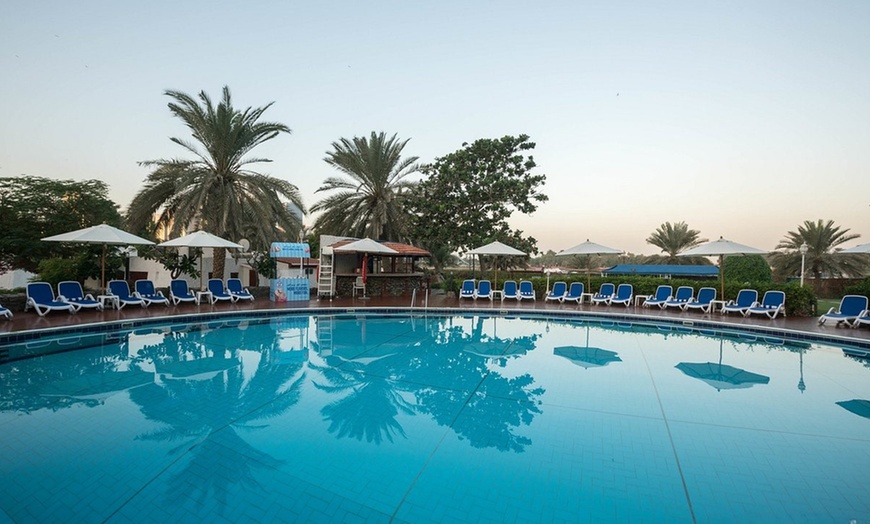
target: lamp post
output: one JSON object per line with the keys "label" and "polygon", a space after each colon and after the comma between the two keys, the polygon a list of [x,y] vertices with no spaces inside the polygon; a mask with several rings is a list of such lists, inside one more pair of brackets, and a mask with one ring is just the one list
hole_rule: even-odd
{"label": "lamp post", "polygon": [[800,245],[799,250],[801,254],[801,265],[800,282],[800,286],[803,287],[804,285],[805,261],[808,250],[809,248],[805,242]]}

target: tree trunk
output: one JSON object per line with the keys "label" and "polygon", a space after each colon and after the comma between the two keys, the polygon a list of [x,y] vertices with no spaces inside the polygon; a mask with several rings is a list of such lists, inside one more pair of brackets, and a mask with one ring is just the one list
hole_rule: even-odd
{"label": "tree trunk", "polygon": [[222,280],[224,279],[225,268],[226,252],[226,248],[213,248],[213,265],[212,278],[218,278]]}

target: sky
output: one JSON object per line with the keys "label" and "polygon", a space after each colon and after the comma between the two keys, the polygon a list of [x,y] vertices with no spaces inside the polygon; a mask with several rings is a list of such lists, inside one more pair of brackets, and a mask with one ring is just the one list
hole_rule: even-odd
{"label": "sky", "polygon": [[536,143],[534,173],[547,175],[541,191],[550,197],[533,215],[512,215],[510,224],[537,239],[540,251],[566,249],[587,239],[638,255],[658,252],[644,241],[663,223],[684,221],[708,240],[724,238],[768,250],[806,220],[827,219],[863,237],[850,245],[870,241],[870,1],[701,1],[439,1],[209,2],[24,1],[2,0],[0,39],[0,177],[28,175],[77,180],[98,179],[108,183],[111,198],[124,210],[149,174],[139,161],[186,156],[169,137],[188,137],[187,129],[169,113],[165,91],[206,92],[216,101],[225,85],[230,87],[237,109],[272,104],[263,119],[286,124],[294,131],[258,147],[256,155],[274,160],[256,169],[297,185],[307,208],[326,195],[316,191],[327,177],[339,174],[322,160],[334,141],[382,131],[409,141],[403,153],[428,163],[477,139],[526,134]]}

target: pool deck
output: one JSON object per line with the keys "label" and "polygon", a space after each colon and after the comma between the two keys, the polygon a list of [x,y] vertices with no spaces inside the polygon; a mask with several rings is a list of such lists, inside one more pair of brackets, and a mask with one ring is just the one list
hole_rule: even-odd
{"label": "pool deck", "polygon": [[[816,317],[778,317],[772,320],[760,315],[745,318],[739,315],[706,314],[695,311],[684,312],[673,308],[662,310],[656,307],[648,308],[633,304],[629,307],[564,304],[542,301],[499,301],[460,299],[440,294],[429,296],[428,308],[440,308],[478,310],[521,310],[551,312],[574,312],[633,317],[661,318],[680,321],[684,323],[706,321],[726,324],[744,328],[768,328],[779,331],[805,334],[812,338],[822,337],[847,342],[852,341],[863,346],[870,345],[870,329],[865,328],[853,329],[846,327],[836,327],[833,322],[819,327]],[[366,309],[371,308],[411,308],[411,298],[407,296],[363,299],[346,297],[314,299],[309,301],[274,303],[264,298],[236,303],[219,303],[212,305],[181,304],[177,306],[165,306],[155,305],[148,308],[128,306],[121,310],[108,309],[102,312],[84,309],[75,315],[64,312],[51,312],[42,318],[33,311],[17,312],[12,320],[0,320],[0,334],[4,334],[130,320],[171,317],[175,315],[194,315],[201,313],[256,311],[270,310],[287,311],[314,308]],[[418,297],[415,309],[423,310],[423,301]]]}

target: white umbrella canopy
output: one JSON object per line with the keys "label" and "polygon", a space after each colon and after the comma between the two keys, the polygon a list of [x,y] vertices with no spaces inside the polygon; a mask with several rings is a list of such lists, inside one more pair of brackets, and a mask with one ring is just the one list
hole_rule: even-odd
{"label": "white umbrella canopy", "polygon": [[[495,241],[486,245],[473,249],[467,253],[474,255],[505,256],[525,256],[526,253],[507,245],[497,241]],[[495,285],[497,285],[498,266],[496,264],[495,279]]]}
{"label": "white umbrella canopy", "polygon": [[364,238],[336,248],[335,251],[347,253],[360,253],[383,254],[397,254],[397,251],[369,238]]}
{"label": "white umbrella canopy", "polygon": [[724,268],[723,264],[725,256],[737,254],[749,255],[754,254],[763,255],[769,253],[766,251],[727,240],[720,236],[718,240],[705,243],[680,253],[676,256],[719,256],[719,262],[720,286],[721,300],[725,300],[724,291]]}
{"label": "white umbrella canopy", "polygon": [[605,246],[592,242],[588,238],[585,242],[564,250],[556,254],[556,256],[581,255],[612,254],[621,254],[623,251]]}
{"label": "white umbrella canopy", "polygon": [[[200,230],[190,234],[161,243],[157,247],[183,247],[206,248],[230,248],[243,249],[242,245],[230,241],[209,233]],[[203,290],[202,265],[202,256],[200,256],[200,290]]]}
{"label": "white umbrella canopy", "polygon": [[496,256],[500,255],[507,256],[519,256],[526,255],[526,253],[507,245],[497,241],[491,243],[474,249],[468,252],[469,254],[486,255],[492,255]]}
{"label": "white umbrella canopy", "polygon": [[105,267],[106,245],[153,245],[154,242],[129,233],[104,223],[98,225],[61,234],[42,238],[43,241],[103,244],[103,250],[101,264],[101,288],[105,289]]}
{"label": "white umbrella canopy", "polygon": [[188,247],[211,248],[234,248],[241,249],[243,246],[204,231],[196,231],[196,232],[164,242],[158,245],[160,247]]}
{"label": "white umbrella canopy", "polygon": [[703,244],[682,252],[677,256],[722,256],[732,254],[766,254],[769,252],[760,249],[733,242],[720,237],[720,239]]}
{"label": "white umbrella canopy", "polygon": [[866,244],[863,244],[842,250],[838,253],[849,254],[865,254],[870,253],[870,243]]}
{"label": "white umbrella canopy", "polygon": [[[585,255],[618,254],[624,253],[623,251],[598,244],[587,239],[585,242],[564,250],[556,254],[556,256]],[[591,272],[589,269],[587,263],[587,292],[591,292],[590,288],[591,276]]]}

